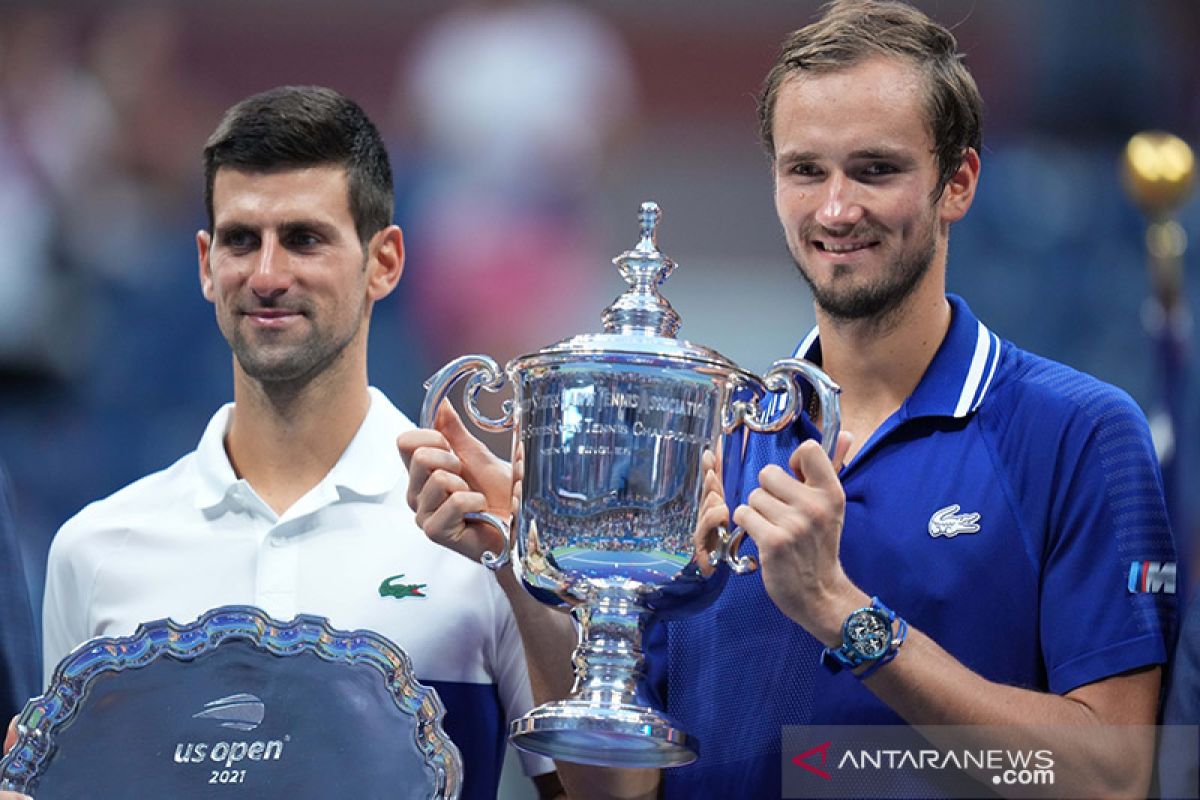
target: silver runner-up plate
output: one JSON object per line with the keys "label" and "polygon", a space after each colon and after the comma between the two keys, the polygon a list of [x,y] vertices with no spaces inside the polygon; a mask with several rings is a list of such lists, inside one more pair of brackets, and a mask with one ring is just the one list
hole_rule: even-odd
{"label": "silver runner-up plate", "polygon": [[442,729],[443,706],[433,689],[416,682],[409,657],[386,638],[368,631],[337,631],[323,617],[302,615],[289,622],[277,622],[255,607],[231,606],[211,610],[189,625],[163,619],[141,625],[131,637],[99,637],[80,646],[59,664],[47,693],[28,702],[18,720],[18,741],[0,764],[0,788],[28,793],[40,800],[243,798],[263,800],[340,797],[400,799],[457,798],[462,784],[461,755]]}

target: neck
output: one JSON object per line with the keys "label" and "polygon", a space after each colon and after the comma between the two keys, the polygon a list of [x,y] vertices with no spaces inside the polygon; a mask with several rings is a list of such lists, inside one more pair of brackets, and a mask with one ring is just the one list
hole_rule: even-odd
{"label": "neck", "polygon": [[942,281],[929,281],[927,286],[920,287],[884,320],[841,320],[832,318],[817,309],[823,368],[842,388],[841,403],[843,428],[854,434],[853,454],[867,441],[878,426],[896,411],[915,389],[941,344],[949,327],[951,314]]}
{"label": "neck", "polygon": [[333,366],[314,378],[303,382],[266,383],[247,376],[235,362],[235,407],[225,446],[233,468],[277,514],[281,514],[322,480],[336,463],[362,424],[370,404],[365,363]]}

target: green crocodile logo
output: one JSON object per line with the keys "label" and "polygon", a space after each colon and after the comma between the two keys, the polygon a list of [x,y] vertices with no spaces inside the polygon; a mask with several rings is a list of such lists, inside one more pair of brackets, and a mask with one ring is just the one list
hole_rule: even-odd
{"label": "green crocodile logo", "polygon": [[405,576],[402,574],[398,574],[387,578],[383,580],[379,587],[379,593],[381,597],[386,597],[390,596],[400,599],[408,597],[414,597],[423,598],[427,596],[420,591],[428,584],[414,584],[394,583]]}

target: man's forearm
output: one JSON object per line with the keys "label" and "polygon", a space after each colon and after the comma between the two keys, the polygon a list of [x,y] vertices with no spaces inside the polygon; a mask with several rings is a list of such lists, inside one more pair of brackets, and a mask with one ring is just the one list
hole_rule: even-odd
{"label": "man's forearm", "polygon": [[969,731],[956,730],[954,743],[936,741],[940,732],[936,728],[926,731],[934,744],[1049,749],[1054,753],[1057,784],[1071,789],[1074,796],[1145,796],[1153,764],[1155,714],[1159,691],[1160,669],[1152,667],[1106,678],[1060,695],[994,683],[976,674],[922,633],[912,629],[897,658],[865,681],[866,686],[913,726],[987,726],[976,734],[987,741],[962,741]]}

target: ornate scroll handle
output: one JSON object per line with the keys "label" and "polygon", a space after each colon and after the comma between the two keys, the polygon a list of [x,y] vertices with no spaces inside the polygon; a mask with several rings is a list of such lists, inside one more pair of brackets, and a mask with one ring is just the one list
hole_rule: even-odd
{"label": "ornate scroll handle", "polygon": [[[513,427],[513,404],[510,399],[503,402],[504,417],[490,418],[481,413],[477,404],[478,393],[483,390],[493,393],[499,390],[506,381],[506,377],[494,360],[484,355],[466,355],[451,361],[425,382],[426,395],[420,413],[420,427],[432,428],[438,409],[456,383],[465,376],[471,375],[464,389],[465,406],[469,417],[479,428],[492,432],[502,432]],[[487,512],[471,512],[463,515],[466,520],[484,523],[498,529],[507,545],[499,555],[486,550],[480,557],[481,563],[490,570],[497,570],[510,561],[510,528],[508,523],[497,515]]]}
{"label": "ornate scroll handle", "polygon": [[[800,410],[802,396],[796,378],[803,378],[811,385],[819,402],[822,448],[830,458],[834,457],[840,426],[840,388],[826,373],[810,362],[795,358],[778,360],[756,388],[761,389],[753,400],[733,402],[727,414],[724,427],[727,434],[742,424],[754,432],[773,433],[781,430],[793,423]],[[714,566],[724,560],[736,574],[746,574],[757,569],[757,561],[751,556],[739,556],[738,551],[746,533],[739,526],[728,531],[723,529],[719,532],[721,545],[709,560]],[[764,410],[761,404],[768,394],[777,394],[784,393],[784,406],[779,413],[768,418],[769,408]]]}
{"label": "ornate scroll handle", "polygon": [[490,418],[481,413],[477,405],[478,394],[482,389],[494,394],[506,383],[506,376],[493,359],[484,355],[465,355],[451,361],[425,382],[424,387],[427,391],[421,410],[420,427],[432,428],[438,408],[456,382],[467,375],[471,376],[463,391],[467,411],[473,422],[482,429],[491,432],[503,432],[511,429],[513,425],[513,405],[511,400],[504,401],[502,408],[505,415],[499,418]]}

